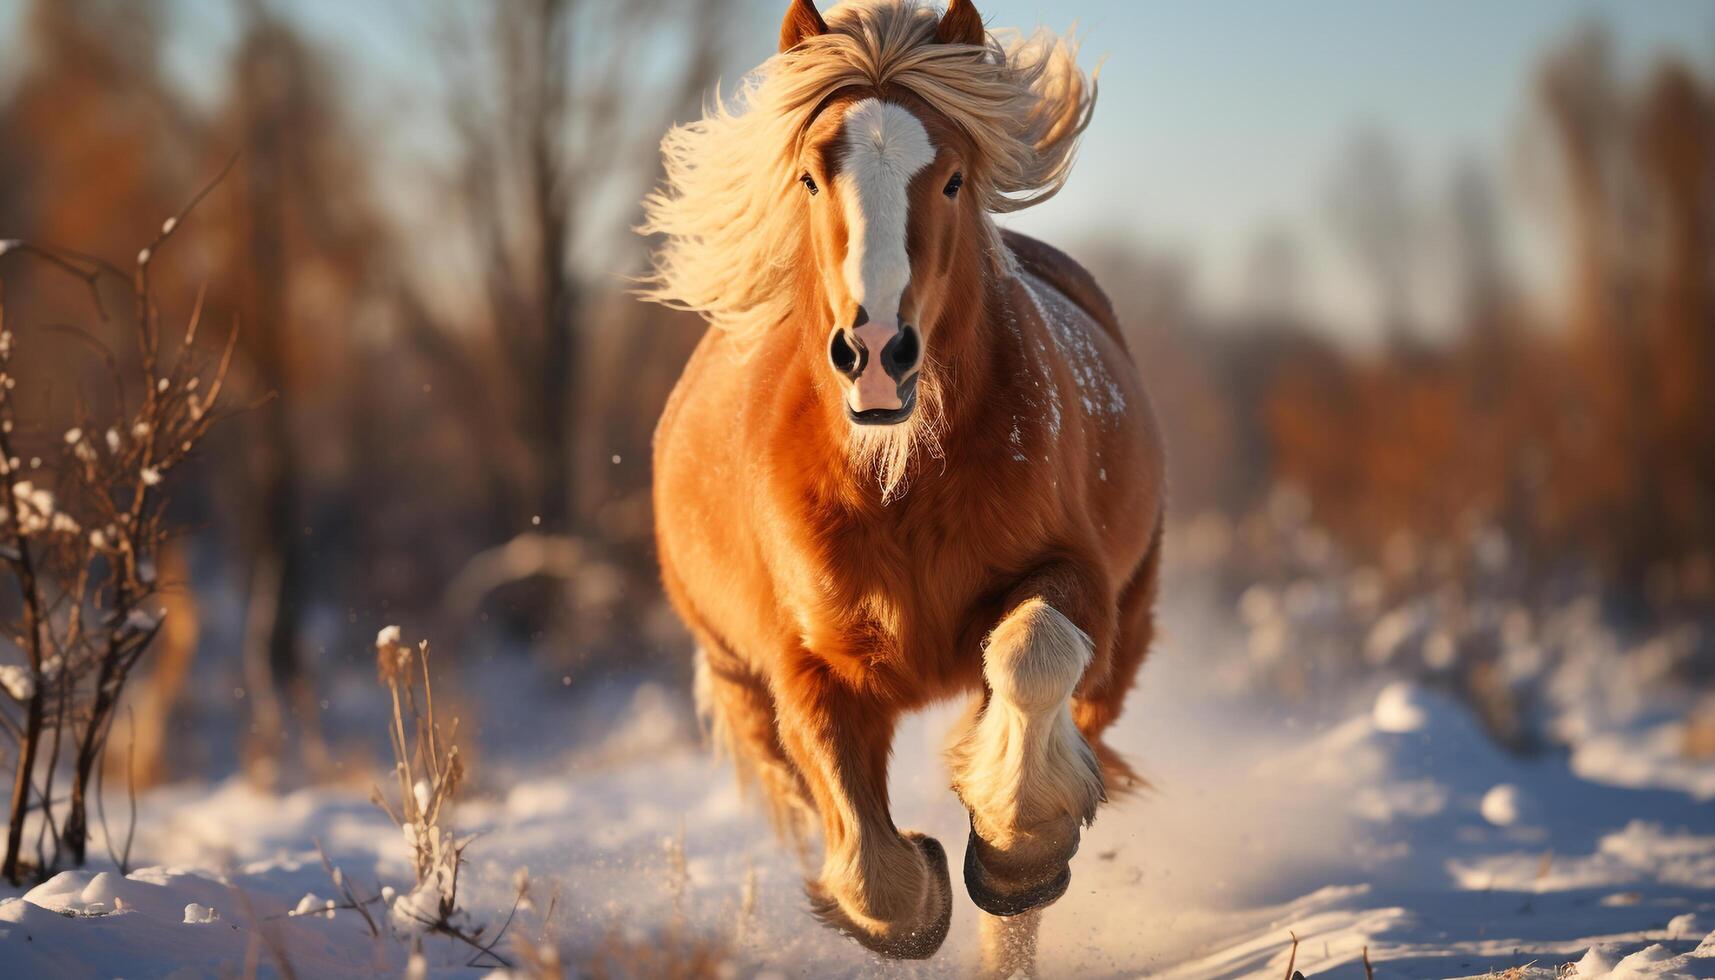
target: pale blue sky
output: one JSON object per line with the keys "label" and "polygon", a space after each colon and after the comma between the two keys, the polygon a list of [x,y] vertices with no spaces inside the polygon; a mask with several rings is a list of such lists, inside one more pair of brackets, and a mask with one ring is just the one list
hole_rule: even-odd
{"label": "pale blue sky", "polygon": [[[1371,122],[1389,130],[1410,159],[1414,181],[1436,204],[1458,159],[1468,155],[1485,161],[1505,179],[1513,146],[1527,111],[1531,73],[1545,48],[1591,17],[1611,26],[1622,61],[1636,67],[1669,46],[1707,66],[1715,49],[1715,4],[1702,0],[1635,2],[1563,2],[1559,0],[1441,0],[1409,3],[1344,0],[1292,3],[1211,0],[1195,3],[993,0],[983,7],[993,23],[1056,24],[1056,17],[1078,16],[1088,57],[1106,54],[1100,103],[1074,179],[1062,195],[1019,223],[1065,239],[1104,226],[1186,252],[1195,260],[1206,301],[1230,304],[1256,234],[1268,224],[1288,224],[1306,248],[1309,301],[1350,324],[1366,307],[1326,229],[1332,161],[1356,127]],[[1540,282],[1548,262],[1525,213],[1517,215],[1520,260]]]}
{"label": "pale blue sky", "polygon": [[[1361,123],[1383,126],[1408,155],[1414,181],[1431,206],[1441,198],[1455,160],[1477,158],[1505,179],[1527,110],[1531,72],[1545,49],[1590,18],[1610,26],[1623,67],[1638,71],[1667,48],[1709,70],[1715,55],[1715,2],[1700,0],[1329,0],[1291,4],[1269,0],[1208,0],[1174,3],[1139,0],[977,0],[990,26],[1080,28],[1086,65],[1104,59],[1101,99],[1072,181],[1062,196],[1011,221],[1072,248],[1094,236],[1133,236],[1187,256],[1197,269],[1198,296],[1216,308],[1233,304],[1252,243],[1264,227],[1286,226],[1304,247],[1306,302],[1360,336],[1365,299],[1330,240],[1326,218],[1330,170],[1343,143]],[[397,92],[423,69],[395,21],[410,5],[367,0],[303,0],[276,6],[295,11],[310,30],[349,56],[352,81],[371,69],[386,77],[375,92]],[[748,0],[724,77],[730,81],[769,54],[785,0]],[[186,76],[220,69],[208,48],[223,41],[221,2],[188,0],[194,37],[176,42],[171,61]],[[1545,233],[1523,212],[1514,214],[1515,243],[1527,276],[1542,284],[1553,265]],[[0,38],[7,35],[22,0],[0,0]],[[365,106],[382,113],[390,94]]]}

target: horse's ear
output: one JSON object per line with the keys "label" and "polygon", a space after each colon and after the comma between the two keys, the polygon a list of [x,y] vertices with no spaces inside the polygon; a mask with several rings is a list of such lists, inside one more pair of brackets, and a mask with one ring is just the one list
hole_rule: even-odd
{"label": "horse's ear", "polygon": [[950,0],[948,7],[936,30],[936,40],[941,43],[954,43],[980,46],[984,44],[986,36],[982,19],[971,0]]}
{"label": "horse's ear", "polygon": [[793,0],[782,22],[780,36],[779,50],[784,53],[807,39],[827,33],[829,28],[811,0]]}

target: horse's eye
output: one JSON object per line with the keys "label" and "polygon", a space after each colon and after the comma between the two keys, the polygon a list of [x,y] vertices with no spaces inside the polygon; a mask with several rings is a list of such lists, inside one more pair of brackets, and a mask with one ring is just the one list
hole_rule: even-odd
{"label": "horse's eye", "polygon": [[800,183],[802,183],[811,195],[817,194],[819,189],[816,183],[810,174],[806,172],[800,178]]}
{"label": "horse's eye", "polygon": [[944,189],[944,194],[950,198],[954,198],[957,194],[963,183],[963,177],[962,172],[955,172],[950,179]]}

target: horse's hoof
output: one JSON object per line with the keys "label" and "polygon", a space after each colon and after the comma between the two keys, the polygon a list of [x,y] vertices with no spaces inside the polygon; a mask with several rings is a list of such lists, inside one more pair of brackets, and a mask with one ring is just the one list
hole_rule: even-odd
{"label": "horse's hoof", "polygon": [[1027,875],[999,875],[990,865],[1002,863],[1002,855],[979,836],[973,825],[968,842],[964,866],[964,875],[968,893],[972,900],[982,911],[995,916],[1014,916],[1047,906],[1061,897],[1068,889],[1071,875],[1069,861],[1077,849],[1076,830],[1070,847],[1059,860],[1048,864],[1049,871],[1045,874],[1039,872]]}
{"label": "horse's hoof", "polygon": [[944,849],[936,839],[917,832],[905,832],[900,836],[921,850],[927,870],[927,893],[916,921],[884,925],[878,928],[865,927],[854,920],[828,891],[818,883],[812,882],[807,885],[812,914],[826,925],[854,939],[862,946],[881,955],[898,959],[925,959],[937,952],[948,934],[952,907],[949,865]]}

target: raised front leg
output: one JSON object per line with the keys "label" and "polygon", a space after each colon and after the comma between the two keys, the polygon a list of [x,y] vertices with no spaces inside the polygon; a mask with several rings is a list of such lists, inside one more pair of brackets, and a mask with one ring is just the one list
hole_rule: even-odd
{"label": "raised front leg", "polygon": [[949,754],[954,788],[970,811],[972,829],[965,865],[966,885],[975,904],[993,915],[1012,916],[1045,906],[1064,894],[1070,879],[1069,861],[1078,848],[1081,827],[1092,821],[1105,792],[1097,757],[1072,721],[1071,698],[1098,650],[1090,634],[1110,635],[1112,612],[1100,606],[1105,593],[1071,567],[1057,565],[1034,574],[1013,593],[1007,613],[986,640],[983,654],[987,696]]}
{"label": "raised front leg", "polygon": [[903,959],[932,956],[946,938],[951,914],[950,878],[944,850],[936,839],[896,830],[888,807],[887,764],[894,727],[894,710],[850,691],[827,671],[808,660],[776,687],[776,704],[781,741],[807,783],[822,818],[825,849],[820,877],[806,886],[815,915],[878,953]]}

